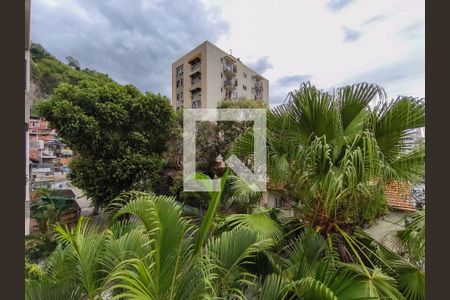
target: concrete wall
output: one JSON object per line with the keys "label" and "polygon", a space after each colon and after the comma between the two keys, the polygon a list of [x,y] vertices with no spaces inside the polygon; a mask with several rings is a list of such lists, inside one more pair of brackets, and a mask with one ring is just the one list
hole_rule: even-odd
{"label": "concrete wall", "polygon": [[268,189],[267,192],[263,192],[262,198],[260,204],[265,207],[270,208],[278,208],[284,217],[294,217],[295,213],[294,214],[294,210],[288,202],[284,202],[284,205],[280,207],[277,207],[276,198],[281,196],[282,194],[278,191]]}
{"label": "concrete wall", "polygon": [[218,103],[224,98],[225,92],[223,89],[223,83],[225,79],[221,76],[223,69],[223,64],[221,63],[221,59],[224,55],[223,52],[212,44],[208,42],[206,43],[207,49],[207,68],[206,75],[207,93],[205,93],[206,108],[216,108]]}

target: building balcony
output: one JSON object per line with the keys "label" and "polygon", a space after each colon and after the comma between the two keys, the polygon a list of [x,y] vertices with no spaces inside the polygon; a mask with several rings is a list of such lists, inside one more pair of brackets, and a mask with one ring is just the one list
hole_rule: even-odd
{"label": "building balcony", "polygon": [[195,80],[191,82],[191,86],[190,89],[191,91],[196,89],[200,89],[201,87],[201,80]]}
{"label": "building balcony", "polygon": [[261,93],[256,93],[255,95],[254,93],[255,100],[263,100],[263,94]]}
{"label": "building balcony", "polygon": [[190,66],[190,71],[189,71],[191,74],[195,72],[200,70],[201,65],[201,61],[200,57],[196,57],[190,61],[189,62]]}
{"label": "building balcony", "polygon": [[194,70],[190,73],[189,74],[190,78],[193,80],[197,79],[201,77],[201,74],[200,69],[196,69]]}
{"label": "building balcony", "polygon": [[259,88],[252,88],[252,93],[253,95],[257,95],[261,94],[262,96],[263,92],[263,88],[261,87]]}
{"label": "building balcony", "polygon": [[195,100],[197,101],[193,101],[192,104],[192,108],[201,108],[201,100]]}
{"label": "building balcony", "polygon": [[263,87],[263,82],[261,81],[256,81],[254,84],[254,88],[258,89],[262,89]]}
{"label": "building balcony", "polygon": [[232,78],[232,77],[236,76],[237,71],[237,67],[234,65],[230,65],[226,64],[228,65],[224,65],[223,70],[223,72],[228,79]]}
{"label": "building balcony", "polygon": [[224,87],[225,89],[230,91],[231,90],[235,90],[237,86],[237,81],[230,80],[226,80],[225,82],[224,80]]}
{"label": "building balcony", "polygon": [[191,65],[191,72],[190,70],[191,74],[192,74],[196,72],[199,72],[201,67],[201,63],[199,62],[193,65]]}
{"label": "building balcony", "polygon": [[197,95],[193,95],[192,98],[191,97],[193,103],[196,102],[200,102],[201,100],[201,94],[195,94]]}

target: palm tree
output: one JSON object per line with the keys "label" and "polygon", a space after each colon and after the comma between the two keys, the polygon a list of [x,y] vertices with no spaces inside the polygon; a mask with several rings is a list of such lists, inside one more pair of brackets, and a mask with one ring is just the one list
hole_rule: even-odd
{"label": "palm tree", "polygon": [[[335,224],[336,232],[324,234],[308,226],[303,227],[296,236],[284,235],[282,225],[272,219],[270,210],[252,214],[227,215],[224,228],[215,229],[213,219],[218,210],[228,171],[222,181],[220,191],[210,193],[211,200],[201,226],[197,227],[188,219],[182,215],[182,206],[172,197],[158,196],[137,192],[125,195],[126,201],[117,204],[117,209],[109,211],[113,214],[109,228],[103,231],[82,217],[72,230],[55,224],[56,237],[60,243],[43,268],[33,271],[33,277],[27,279],[26,299],[102,299],[108,295],[115,299],[347,299],[424,299],[424,272],[413,262],[386,248],[362,232],[357,231],[352,237]],[[410,232],[422,232],[424,223],[416,219],[404,229]],[[422,235],[411,234],[419,240]]]}
{"label": "palm tree", "polygon": [[395,237],[396,241],[394,241],[397,247],[397,250],[401,252],[406,254],[408,258],[414,263],[420,264],[424,262],[425,256],[425,211],[423,210],[412,213],[406,220],[411,219],[407,224],[405,228],[396,232]]}
{"label": "palm tree", "polygon": [[[110,290],[109,276],[112,271],[121,261],[134,257],[142,257],[150,251],[145,234],[133,222],[121,221],[113,225],[107,231],[101,231],[98,226],[93,224],[82,216],[74,228],[69,228],[58,225],[53,226],[55,236],[59,243],[58,247],[45,262],[44,272],[38,280],[27,278],[27,299],[45,299],[38,297],[48,293],[55,293],[55,299],[66,299],[62,293],[58,298],[58,292],[76,291],[76,294],[85,299],[100,299],[101,295]],[[77,297],[68,299],[79,299]]]}
{"label": "palm tree", "polygon": [[50,200],[49,202],[44,201],[40,201],[32,207],[31,217],[36,219],[38,222],[40,231],[45,234],[48,230],[51,224],[57,223],[63,213],[63,208],[59,207],[55,202]]}
{"label": "palm tree", "polygon": [[[114,215],[111,226],[103,232],[82,218],[74,229],[65,229],[58,225],[55,226],[60,244],[46,263],[43,271],[35,272],[40,279],[27,279],[27,299],[100,299],[108,294],[116,299],[339,299],[369,298],[374,299],[424,299],[424,273],[397,254],[387,249],[366,235],[358,232],[353,238],[337,227],[340,237],[334,232],[326,236],[306,226],[296,238],[285,241],[279,224],[274,222],[267,213],[230,215],[226,218],[229,225],[227,230],[213,234],[212,222],[204,220],[200,228],[196,228],[190,221],[182,216],[182,207],[171,197],[135,193],[133,199],[122,205]],[[219,192],[214,195],[205,218],[210,218],[218,208]],[[348,250],[348,258],[343,257],[339,249],[343,244]]]}
{"label": "palm tree", "polygon": [[[416,145],[412,137],[412,131],[424,126],[424,101],[405,96],[389,102],[385,100],[385,91],[377,85],[363,83],[343,87],[331,92],[320,91],[306,82],[297,90],[290,93],[288,102],[269,111],[267,115],[267,144],[269,185],[282,186],[288,199],[298,204],[301,220],[313,226],[318,226],[325,232],[334,228],[334,223],[346,227],[361,224],[376,217],[386,209],[386,200],[384,194],[384,185],[393,180],[404,180],[415,181],[424,171],[424,147]],[[247,132],[241,136],[234,147],[234,152],[239,155],[246,156],[253,154],[252,132]]]}
{"label": "palm tree", "polygon": [[[243,228],[237,228],[209,238],[214,216],[217,211],[221,197],[221,192],[210,192],[211,201],[202,223],[198,231],[189,220],[181,216],[183,210],[172,197],[158,196],[152,196],[141,194],[120,208],[115,215],[114,221],[126,215],[131,217],[143,230],[148,235],[150,251],[145,257],[125,259],[119,264],[109,279],[114,291],[121,290],[116,299],[201,299],[209,296],[220,297],[242,297],[242,290],[254,276],[246,271],[243,265],[259,251],[269,248],[271,244],[270,239],[260,239],[256,232]],[[227,177],[227,171],[222,178],[222,190]]]}

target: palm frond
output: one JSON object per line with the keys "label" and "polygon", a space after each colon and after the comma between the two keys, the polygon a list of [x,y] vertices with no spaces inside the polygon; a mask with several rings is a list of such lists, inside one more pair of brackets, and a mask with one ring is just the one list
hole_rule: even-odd
{"label": "palm frond", "polygon": [[226,222],[229,223],[230,227],[239,228],[243,227],[251,230],[255,232],[259,235],[261,239],[272,238],[275,242],[280,240],[282,237],[282,231],[279,225],[265,213],[255,213],[251,214],[237,214],[231,215],[226,218]]}

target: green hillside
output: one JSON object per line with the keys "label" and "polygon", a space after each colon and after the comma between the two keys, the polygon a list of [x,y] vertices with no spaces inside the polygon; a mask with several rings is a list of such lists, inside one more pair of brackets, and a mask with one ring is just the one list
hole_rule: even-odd
{"label": "green hillside", "polygon": [[45,98],[51,95],[54,88],[59,84],[63,82],[74,84],[86,79],[95,81],[101,83],[108,83],[115,82],[108,75],[92,70],[80,68],[75,59],[71,58],[68,64],[64,64],[52,55],[40,44],[33,43],[30,50],[31,56],[31,60],[30,65],[31,69],[32,101]]}

